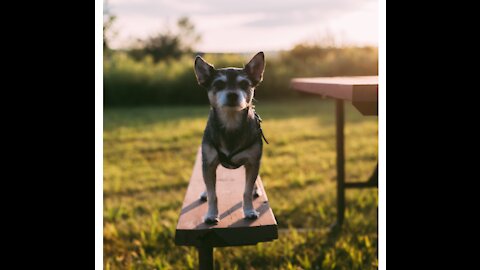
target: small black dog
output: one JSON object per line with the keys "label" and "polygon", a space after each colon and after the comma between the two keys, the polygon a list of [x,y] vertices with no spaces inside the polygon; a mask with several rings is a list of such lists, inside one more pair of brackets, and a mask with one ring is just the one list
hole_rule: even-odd
{"label": "small black dog", "polygon": [[208,199],[208,212],[204,219],[206,223],[215,224],[219,221],[216,192],[216,170],[219,164],[229,169],[236,169],[244,164],[246,172],[246,184],[243,199],[243,210],[246,219],[255,219],[259,217],[259,213],[253,208],[253,196],[259,196],[255,184],[259,170],[263,144],[262,140],[263,134],[260,126],[261,118],[256,114],[252,101],[255,89],[262,80],[265,64],[264,52],[260,52],[243,68],[234,68],[216,69],[198,55],[195,61],[195,72],[199,84],[208,90],[208,95],[211,106],[208,122],[204,134],[202,145],[203,176],[206,186],[206,192],[200,196],[204,200]]}

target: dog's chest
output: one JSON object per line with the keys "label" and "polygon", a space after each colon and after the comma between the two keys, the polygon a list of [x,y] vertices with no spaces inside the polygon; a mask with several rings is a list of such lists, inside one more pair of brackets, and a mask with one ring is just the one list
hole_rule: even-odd
{"label": "dog's chest", "polygon": [[221,109],[218,113],[219,121],[224,129],[228,131],[232,131],[236,129],[242,124],[244,115],[242,113],[225,111]]}
{"label": "dog's chest", "polygon": [[223,145],[221,145],[219,150],[225,155],[228,156],[234,151],[232,151],[228,149]]}
{"label": "dog's chest", "polygon": [[224,137],[220,139],[220,143],[219,148],[220,151],[227,156],[229,156],[239,149],[240,146],[244,144],[243,140],[241,140],[238,138],[237,137],[239,136],[232,136],[228,137]]}
{"label": "dog's chest", "polygon": [[[230,157],[239,154],[244,149],[245,149],[255,141],[256,128],[253,116],[253,112],[250,110],[243,112],[238,112],[234,115],[230,115],[227,119],[223,118],[227,115],[217,111],[217,115],[213,110],[212,112],[207,131],[212,144],[216,147],[217,151],[222,153],[226,157]],[[227,128],[230,122],[237,128]]]}
{"label": "dog's chest", "polygon": [[235,146],[222,140],[218,148],[218,152],[220,163],[221,163],[223,167],[230,169],[235,169],[244,164],[239,160],[234,158],[234,157],[238,157],[241,153],[245,151],[242,147],[240,143]]}

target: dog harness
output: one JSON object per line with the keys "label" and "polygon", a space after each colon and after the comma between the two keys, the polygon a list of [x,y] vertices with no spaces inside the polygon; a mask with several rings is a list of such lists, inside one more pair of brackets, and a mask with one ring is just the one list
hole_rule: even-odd
{"label": "dog harness", "polygon": [[[239,168],[242,164],[238,164],[234,163],[231,159],[236,155],[239,153],[244,151],[249,148],[258,141],[256,139],[246,145],[246,146],[239,149],[229,154],[228,156],[221,151],[219,146],[217,144],[213,144],[213,145],[216,150],[218,154],[220,163],[226,168],[231,169],[235,169]],[[257,122],[258,128],[259,139],[261,140],[263,139],[268,145],[269,143],[264,135],[261,125],[262,120],[261,118],[256,111],[252,108],[256,122]]]}

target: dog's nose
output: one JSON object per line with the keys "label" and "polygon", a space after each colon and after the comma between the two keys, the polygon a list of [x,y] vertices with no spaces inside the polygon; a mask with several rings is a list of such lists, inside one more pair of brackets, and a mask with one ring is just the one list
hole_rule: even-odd
{"label": "dog's nose", "polygon": [[238,100],[238,96],[237,93],[228,93],[227,96],[227,102],[230,104],[236,104]]}

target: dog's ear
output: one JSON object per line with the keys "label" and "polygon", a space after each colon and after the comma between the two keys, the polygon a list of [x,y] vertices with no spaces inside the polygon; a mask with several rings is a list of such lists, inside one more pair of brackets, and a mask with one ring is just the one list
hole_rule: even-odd
{"label": "dog's ear", "polygon": [[252,84],[256,86],[257,85],[262,81],[265,67],[265,57],[263,52],[260,52],[255,55],[245,67],[244,69],[247,74],[252,82]]}
{"label": "dog's ear", "polygon": [[207,62],[201,57],[197,56],[195,60],[195,63],[194,68],[196,76],[198,83],[202,86],[207,87],[208,85],[211,80],[215,70],[213,66]]}

